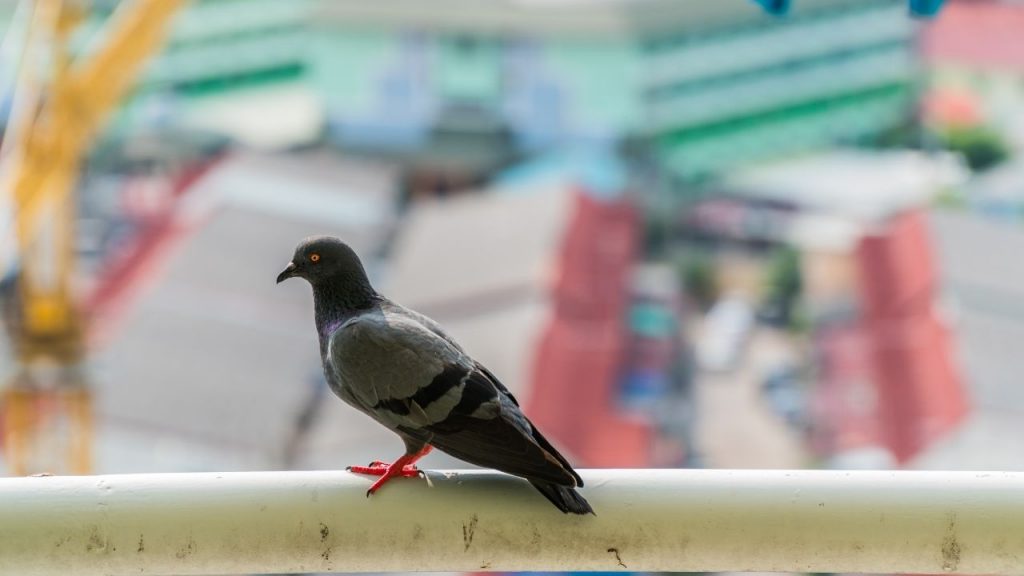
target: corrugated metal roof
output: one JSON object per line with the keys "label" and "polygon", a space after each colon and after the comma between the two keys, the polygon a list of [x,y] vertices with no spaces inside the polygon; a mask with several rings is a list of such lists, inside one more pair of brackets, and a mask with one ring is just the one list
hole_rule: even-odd
{"label": "corrugated metal roof", "polygon": [[[386,235],[392,211],[396,173],[387,167],[312,154],[283,157],[247,155],[223,163],[190,193],[191,209],[208,202],[202,224],[167,264],[152,292],[142,297],[121,331],[95,361],[98,419],[103,423],[98,451],[102,471],[249,469],[280,465],[278,458],[304,400],[322,378],[309,287],[298,281],[275,285],[273,279],[290,257],[296,242],[311,234],[324,232],[344,236],[362,255],[372,254]],[[384,458],[401,447],[393,435],[331,398],[312,436],[316,448],[329,447],[341,460],[335,464],[360,463],[378,447],[383,449],[371,457]],[[363,225],[347,216],[347,200],[359,200],[369,213]]]}
{"label": "corrugated metal roof", "polygon": [[507,194],[486,193],[422,202],[411,210],[394,244],[392,273],[388,280],[388,293],[397,300],[430,314],[438,311],[450,315],[480,306],[479,301],[516,299],[516,294],[544,293],[553,279],[560,245],[572,221],[575,194],[568,186],[525,187],[521,193]]}

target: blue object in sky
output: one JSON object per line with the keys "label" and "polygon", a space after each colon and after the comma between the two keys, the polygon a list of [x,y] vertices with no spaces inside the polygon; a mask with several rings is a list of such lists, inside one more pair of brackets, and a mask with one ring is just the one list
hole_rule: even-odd
{"label": "blue object in sky", "polygon": [[943,5],[945,0],[909,0],[910,10],[911,14],[915,16],[931,17],[937,15]]}
{"label": "blue object in sky", "polygon": [[788,0],[753,0],[762,6],[766,11],[774,15],[783,15],[788,12],[791,2]]}
{"label": "blue object in sky", "polygon": [[[945,0],[909,0],[910,15],[924,17],[933,17],[939,12]],[[754,0],[768,12],[774,15],[785,15],[788,11],[791,4],[790,0]]]}

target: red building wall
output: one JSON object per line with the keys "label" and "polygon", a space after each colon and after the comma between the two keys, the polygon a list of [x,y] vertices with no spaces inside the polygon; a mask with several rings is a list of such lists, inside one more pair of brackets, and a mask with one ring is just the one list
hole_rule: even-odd
{"label": "red building wall", "polygon": [[637,249],[639,217],[627,201],[603,202],[581,193],[577,197],[576,214],[565,238],[551,292],[554,301],[552,317],[539,344],[533,369],[531,401],[528,410],[534,420],[554,441],[568,450],[583,467],[614,466],[639,467],[649,465],[653,430],[649,425],[626,419],[617,413],[615,396],[626,348],[625,311],[628,301],[628,276]]}
{"label": "red building wall", "polygon": [[857,249],[860,272],[861,299],[863,306],[863,330],[868,342],[866,352],[873,379],[877,387],[880,433],[882,441],[900,462],[906,462],[958,424],[968,412],[968,401],[955,359],[951,335],[934,308],[936,276],[926,220],[921,212],[912,212],[894,218],[879,231],[864,238]]}

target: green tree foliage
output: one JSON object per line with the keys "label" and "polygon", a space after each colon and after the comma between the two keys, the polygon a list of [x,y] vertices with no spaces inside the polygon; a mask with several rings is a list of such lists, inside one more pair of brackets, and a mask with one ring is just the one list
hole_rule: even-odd
{"label": "green tree foliage", "polygon": [[774,311],[773,315],[779,323],[787,326],[793,323],[796,304],[802,294],[803,286],[800,265],[800,255],[795,249],[788,247],[780,248],[775,254],[768,269],[768,291],[767,298],[768,306]]}
{"label": "green tree foliage", "polygon": [[680,267],[684,289],[689,297],[699,306],[704,309],[708,308],[718,296],[719,288],[716,275],[716,271],[712,260],[706,255],[692,255],[681,262]]}
{"label": "green tree foliage", "polygon": [[998,164],[1008,157],[1008,148],[1002,137],[995,131],[989,128],[981,126],[958,128],[947,131],[943,136],[944,143],[947,148],[962,154],[971,170],[976,171],[983,171]]}

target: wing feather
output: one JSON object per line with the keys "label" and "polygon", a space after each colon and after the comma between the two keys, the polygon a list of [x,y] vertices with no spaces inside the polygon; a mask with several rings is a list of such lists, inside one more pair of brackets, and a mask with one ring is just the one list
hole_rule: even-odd
{"label": "wing feather", "polygon": [[564,486],[576,486],[582,483],[567,461],[543,438],[510,396],[501,391],[483,371],[474,370],[467,380],[462,400],[443,421],[430,425],[421,430],[402,430],[408,433],[419,433],[421,438],[443,451],[475,465],[491,468],[522,477],[540,480]]}

